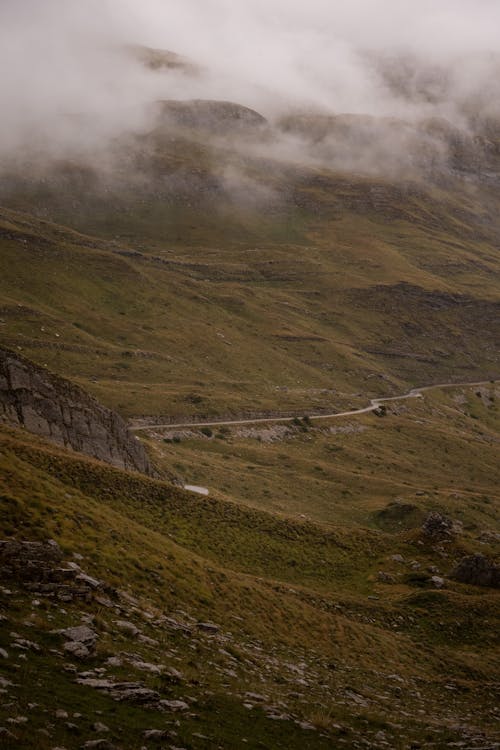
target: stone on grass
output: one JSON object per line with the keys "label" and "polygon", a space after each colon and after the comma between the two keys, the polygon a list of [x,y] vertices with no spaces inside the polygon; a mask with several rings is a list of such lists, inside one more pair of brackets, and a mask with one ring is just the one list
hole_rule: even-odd
{"label": "stone on grass", "polygon": [[84,625],[68,628],[60,632],[68,639],[68,640],[87,644],[94,643],[97,639],[97,633],[87,626]]}
{"label": "stone on grass", "polygon": [[123,620],[119,620],[114,622],[118,630],[124,634],[132,637],[136,637],[139,633],[139,629],[133,623]]}
{"label": "stone on grass", "polygon": [[106,733],[110,732],[110,729],[106,725],[101,722],[97,722],[92,725],[92,730],[98,733]]}

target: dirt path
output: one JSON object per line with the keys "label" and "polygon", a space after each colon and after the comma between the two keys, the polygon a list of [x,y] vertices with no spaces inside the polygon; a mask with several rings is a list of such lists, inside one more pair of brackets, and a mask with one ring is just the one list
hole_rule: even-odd
{"label": "dirt path", "polygon": [[[490,384],[491,380],[485,381],[462,383],[447,383],[420,387],[411,389],[408,393],[397,396],[371,399],[368,406],[357,409],[329,414],[311,414],[307,417],[312,421],[341,418],[373,412],[385,403],[415,398],[422,398],[424,393],[431,390],[456,387],[475,387]],[[203,422],[193,422],[162,424],[156,424],[134,427],[133,431],[145,431],[157,429],[169,429],[192,428],[246,425],[244,424],[282,423],[291,422],[293,418],[289,416],[283,417],[276,416],[274,417],[254,418],[239,420],[219,420]]]}

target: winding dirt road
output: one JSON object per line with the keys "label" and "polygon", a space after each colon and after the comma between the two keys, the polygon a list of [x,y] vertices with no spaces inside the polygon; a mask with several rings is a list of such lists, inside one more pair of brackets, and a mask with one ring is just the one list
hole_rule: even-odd
{"label": "winding dirt road", "polygon": [[[371,399],[368,406],[357,409],[329,414],[311,414],[307,417],[312,421],[340,418],[368,413],[376,410],[385,403],[415,398],[422,398],[424,393],[431,390],[456,387],[476,387],[491,384],[491,380],[484,381],[463,383],[447,383],[420,387],[411,389],[408,393],[397,396]],[[225,420],[201,422],[193,422],[143,425],[131,428],[134,432],[161,429],[198,428],[207,427],[234,426],[249,424],[278,423],[291,422],[293,418],[289,416],[283,417],[271,417],[244,419],[240,420]]]}

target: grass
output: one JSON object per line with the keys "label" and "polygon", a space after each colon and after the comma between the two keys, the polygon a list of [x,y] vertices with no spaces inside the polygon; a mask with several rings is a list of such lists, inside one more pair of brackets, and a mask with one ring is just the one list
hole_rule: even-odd
{"label": "grass", "polygon": [[[125,416],[156,415],[177,418],[285,411],[296,417],[284,434],[262,429],[163,431],[146,439],[154,461],[188,482],[211,488],[207,498],[67,452],[29,434],[0,426],[0,537],[58,541],[68,559],[81,554],[83,568],[119,591],[110,603],[35,601],[14,581],[0,593],[0,645],[10,653],[0,668],[12,685],[0,707],[0,720],[16,737],[1,736],[6,747],[81,747],[98,719],[109,725],[111,740],[126,750],[143,745],[145,729],[168,728],[170,747],[207,748],[448,747],[452,742],[493,743],[498,702],[494,683],[498,673],[498,593],[449,581],[439,592],[430,586],[433,569],[446,576],[461,556],[476,551],[498,555],[492,532],[498,532],[498,386],[428,392],[423,400],[391,404],[385,417],[367,416],[310,424],[309,412],[364,406],[369,398],[403,392],[409,385],[498,377],[498,213],[485,187],[398,184],[274,160],[227,145],[201,142],[194,132],[175,139],[158,131],[134,146],[114,175],[97,175],[76,165],[58,164],[47,180],[5,181],[0,214],[0,341],[84,387]],[[166,698],[189,700],[187,713],[167,714],[119,702],[78,684],[54,630],[80,622],[90,616],[99,635],[97,654],[76,669],[104,669],[116,680],[140,680]],[[447,544],[429,543],[419,529],[430,509],[463,521],[463,533]],[[146,661],[163,662],[183,672],[179,683],[134,671],[128,660],[134,655]],[[153,642],[134,640],[116,631],[117,616],[133,620]],[[11,632],[40,643],[40,652],[16,652]],[[53,715],[57,707],[77,715],[78,735]],[[189,624],[189,636],[159,624],[164,614]],[[215,637],[197,631],[197,621],[214,621],[221,629]],[[266,696],[247,709],[248,691]],[[378,581],[379,570],[394,576],[393,585]],[[110,654],[122,657],[122,666],[106,666]],[[27,726],[7,721],[27,714]]]}
{"label": "grass", "polygon": [[[174,416],[236,414],[249,411],[303,411],[319,407],[338,409],[356,402],[357,392],[384,395],[414,384],[498,375],[497,303],[500,278],[496,248],[496,214],[486,216],[488,203],[455,184],[446,191],[433,187],[400,185],[241,155],[238,150],[201,142],[192,134],[180,141],[153,135],[122,164],[121,190],[112,178],[104,195],[94,174],[60,165],[45,182],[16,183],[4,193],[0,227],[0,245],[4,270],[0,284],[0,341],[84,385],[102,401],[126,415],[161,414]],[[272,192],[259,204],[237,201],[220,176],[227,167],[253,183]],[[164,187],[184,173],[183,192]],[[374,206],[373,194],[384,196]],[[33,214],[35,204],[43,220]]]}
{"label": "grass", "polygon": [[[274,748],[286,743],[292,747],[327,747],[337,737],[354,747],[361,736],[377,746],[376,732],[385,731],[397,748],[430,734],[444,743],[458,737],[448,725],[447,712],[468,714],[487,731],[494,700],[490,683],[496,671],[498,599],[492,592],[471,590],[458,584],[443,592],[423,591],[401,581],[392,588],[375,583],[376,570],[398,568],[387,559],[397,550],[424,563],[436,562],[436,551],[419,547],[414,533],[379,534],[360,527],[327,529],[286,519],[214,498],[200,499],[164,483],[128,474],[50,446],[25,433],[1,430],[2,535],[28,539],[56,538],[68,556],[77,551],[86,571],[139,597],[140,605],[129,614],[147,634],[160,639],[160,646],[133,644],[113,634],[113,614],[95,602],[82,608],[94,616],[100,636],[98,655],[84,668],[99,667],[110,654],[135,652],[146,661],[171,661],[187,677],[176,687],[146,676],[146,683],[169,698],[196,697],[195,718],[183,715],[176,730],[184,746],[196,748],[245,745]],[[77,722],[81,736],[89,735],[91,721],[104,721],[124,747],[135,746],[145,728],[165,727],[165,718],[140,707],[130,709],[88,689],[77,689],[71,672],[64,672],[53,630],[73,624],[83,605],[56,606],[44,601],[38,609],[14,583],[14,594],[1,596],[0,607],[9,622],[0,632],[0,645],[11,651],[9,632],[13,630],[39,643],[42,652],[5,663],[4,676],[22,686],[1,710],[4,717],[25,715],[27,702],[39,703],[29,714],[29,726],[14,733],[26,747],[44,747],[35,730],[47,728],[46,706],[84,715]],[[161,613],[183,612],[220,624],[225,641],[216,643],[158,631],[141,612]],[[242,706],[245,691],[264,693],[273,705],[283,702],[287,711],[316,726],[316,731],[304,730],[289,721],[271,721],[259,707],[250,712]],[[73,748],[75,742],[62,721],[50,723],[51,739]],[[450,704],[443,696],[443,682],[459,685]],[[295,684],[297,664],[304,664],[307,688]],[[387,676],[392,674],[412,688],[403,693]],[[127,669],[117,669],[115,679],[132,679]],[[470,545],[468,534],[453,554]],[[420,711],[433,718],[423,723]]]}
{"label": "grass", "polygon": [[[293,518],[305,517],[323,525],[337,524],[401,531],[413,516],[413,525],[418,525],[432,508],[457,515],[471,531],[497,524],[499,470],[497,456],[499,417],[496,396],[498,385],[481,388],[482,398],[478,398],[474,388],[427,392],[424,399],[394,402],[385,418],[363,415],[313,423],[304,432],[302,422],[290,424],[286,432],[277,432],[273,426],[233,427],[223,439],[207,439],[199,429],[158,432],[148,441],[155,460],[190,483],[202,485],[225,497]],[[166,445],[158,439],[162,434],[183,436],[180,442]]]}

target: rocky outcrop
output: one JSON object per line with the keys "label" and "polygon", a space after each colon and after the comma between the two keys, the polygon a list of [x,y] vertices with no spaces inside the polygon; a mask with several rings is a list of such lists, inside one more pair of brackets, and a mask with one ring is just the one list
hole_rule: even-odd
{"label": "rocky outcrop", "polygon": [[433,511],[428,515],[421,528],[423,536],[430,540],[435,541],[451,540],[453,538],[462,533],[462,526],[461,522],[449,518],[437,512]]}
{"label": "rocky outcrop", "polygon": [[478,586],[500,588],[500,565],[495,564],[482,554],[475,554],[463,558],[452,572],[451,577],[460,582]]}
{"label": "rocky outcrop", "polygon": [[0,541],[0,581],[5,581],[11,584],[16,582],[36,596],[47,597],[64,602],[70,602],[76,600],[90,601],[95,593],[103,591],[110,592],[109,587],[105,587],[101,582],[85,574],[75,562],[63,563],[63,553],[55,541],[39,542],[18,541],[14,539]]}
{"label": "rocky outcrop", "polygon": [[23,427],[27,430],[68,448],[109,463],[119,468],[153,474],[145,449],[131,433],[123,419],[118,415],[100,404],[91,396],[73,383],[54,375],[14,353],[0,348],[0,422]]}

